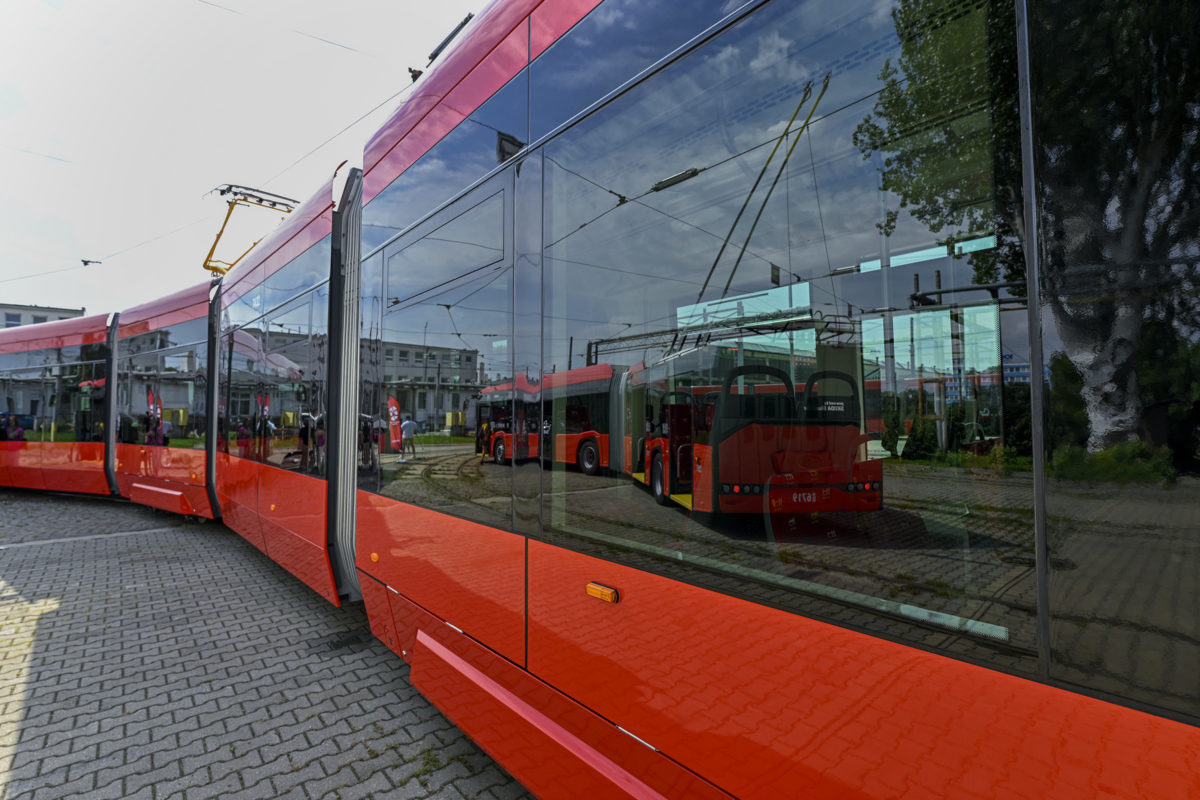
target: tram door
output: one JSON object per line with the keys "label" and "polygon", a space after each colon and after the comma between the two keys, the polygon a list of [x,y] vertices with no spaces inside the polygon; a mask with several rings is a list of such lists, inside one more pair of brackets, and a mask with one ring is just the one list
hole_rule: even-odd
{"label": "tram door", "polygon": [[[409,370],[408,383],[419,381],[439,398],[449,385],[475,385],[492,406],[492,426],[498,430],[510,418],[512,452],[495,461],[478,459],[471,445],[434,435],[418,444],[417,464],[388,461],[381,466],[378,492],[358,491],[358,569],[517,664],[525,662],[525,537],[515,531],[512,493],[517,469],[536,444],[527,422],[540,416],[536,396],[531,404],[525,374],[514,386],[513,325],[513,172],[510,168],[486,182],[382,248],[384,296],[379,333],[386,347],[423,354],[421,370]],[[378,561],[364,560],[362,553],[378,553]],[[494,437],[493,448],[505,439]]]}

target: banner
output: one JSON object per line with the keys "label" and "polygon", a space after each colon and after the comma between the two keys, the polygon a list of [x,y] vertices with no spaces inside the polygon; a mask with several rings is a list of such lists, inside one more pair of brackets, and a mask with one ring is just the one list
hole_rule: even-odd
{"label": "banner", "polygon": [[394,450],[401,451],[402,442],[401,414],[399,405],[397,401],[394,397],[388,396],[388,413],[391,445]]}

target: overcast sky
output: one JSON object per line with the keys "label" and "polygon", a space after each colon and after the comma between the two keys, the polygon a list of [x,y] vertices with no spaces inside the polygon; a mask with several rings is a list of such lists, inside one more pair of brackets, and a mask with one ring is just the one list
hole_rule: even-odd
{"label": "overcast sky", "polygon": [[[202,264],[226,210],[225,200],[209,191],[224,183],[248,185],[303,200],[315,193],[344,158],[361,159],[362,144],[407,95],[408,67],[425,68],[429,54],[467,13],[478,13],[487,0],[340,0],[333,2],[269,0],[0,0],[0,261],[0,302],[80,308],[94,314],[118,311],[207,280]],[[278,221],[266,210],[239,208],[217,254],[229,261]],[[324,147],[319,146],[380,104],[381,108]],[[83,267],[81,258],[104,262]]]}

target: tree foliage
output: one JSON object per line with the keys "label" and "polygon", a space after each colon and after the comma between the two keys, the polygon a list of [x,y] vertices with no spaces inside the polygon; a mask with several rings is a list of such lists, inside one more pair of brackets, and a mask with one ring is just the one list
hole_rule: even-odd
{"label": "tree foliage", "polygon": [[[1166,324],[1159,335],[1190,343],[1200,332],[1197,263],[1200,258],[1200,17],[1200,5],[1181,1],[1135,5],[1115,0],[1074,0],[1036,4],[1030,20],[1032,74],[1033,148],[1041,261],[1040,301],[1049,309],[1053,336],[1076,369],[1088,424],[1088,449],[1095,451],[1144,436],[1145,390],[1162,391],[1164,362],[1143,359],[1142,339],[1151,321]],[[901,0],[892,14],[901,52],[880,74],[883,85],[872,113],[859,125],[854,142],[866,156],[883,155],[882,185],[932,233],[994,230],[998,247],[972,255],[976,283],[1023,280],[1026,214],[1022,199],[1015,13],[1008,0]],[[1148,402],[1191,407],[1195,388],[1170,384],[1167,399]],[[885,235],[897,222],[897,211],[882,223]]]}

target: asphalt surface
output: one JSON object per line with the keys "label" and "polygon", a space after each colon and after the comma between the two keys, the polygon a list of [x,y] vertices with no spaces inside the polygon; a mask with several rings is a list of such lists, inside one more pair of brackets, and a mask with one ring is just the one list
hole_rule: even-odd
{"label": "asphalt surface", "polygon": [[407,665],[371,636],[361,604],[335,609],[228,529],[124,503],[0,488],[0,799],[13,800],[78,797],[93,798],[397,798],[512,800],[531,796],[410,685]]}

